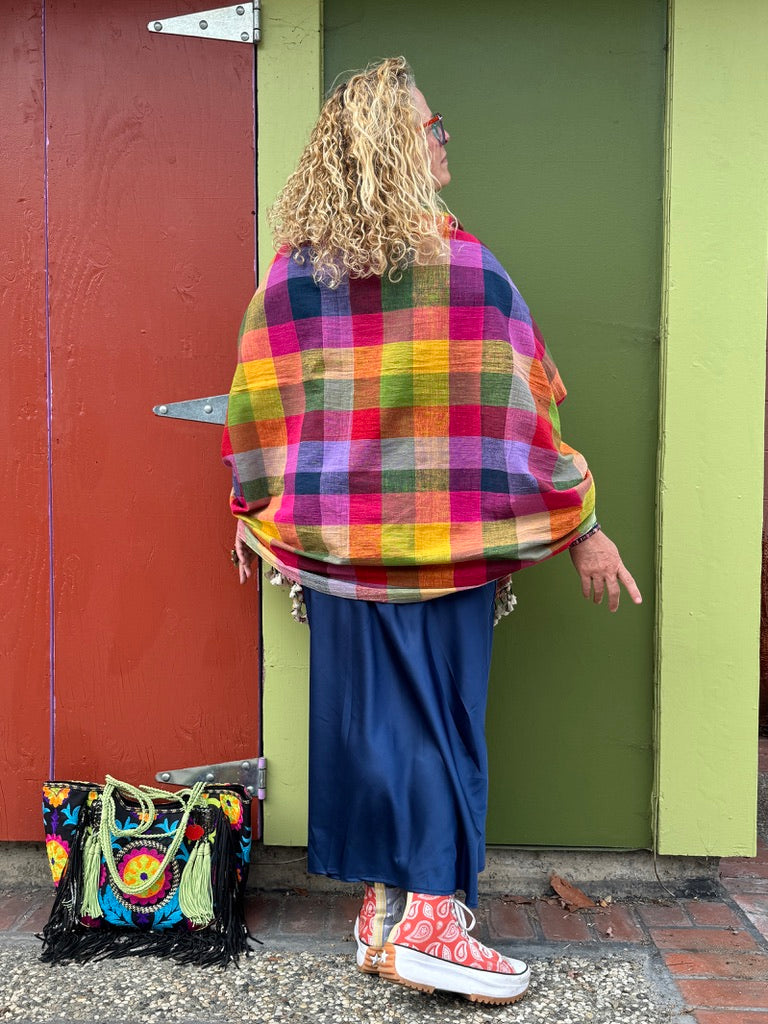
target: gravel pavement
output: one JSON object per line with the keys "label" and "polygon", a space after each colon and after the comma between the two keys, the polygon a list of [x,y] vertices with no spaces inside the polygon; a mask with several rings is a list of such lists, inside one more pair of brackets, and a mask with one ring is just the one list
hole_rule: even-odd
{"label": "gravel pavement", "polygon": [[374,1024],[477,1022],[515,1022],[519,1024],[693,1024],[693,1018],[682,1011],[680,1000],[669,984],[659,954],[646,948],[588,955],[574,949],[526,956],[522,949],[505,948],[505,952],[525,958],[532,968],[532,981],[524,999],[506,1006],[483,1006],[449,994],[425,995],[356,971],[351,943],[342,954],[319,938],[292,948],[259,947],[254,953],[226,971],[174,965],[155,959],[105,961],[85,965],[47,966],[38,961],[39,942],[28,936],[0,939],[0,1021],[94,1024],[206,1024],[216,1022],[328,1022]]}

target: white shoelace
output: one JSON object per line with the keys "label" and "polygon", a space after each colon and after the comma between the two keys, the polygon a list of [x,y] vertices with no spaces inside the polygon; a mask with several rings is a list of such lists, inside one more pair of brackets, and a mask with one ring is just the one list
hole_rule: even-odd
{"label": "white shoelace", "polygon": [[456,917],[459,924],[467,936],[481,951],[487,955],[492,955],[495,951],[486,946],[476,938],[469,935],[476,925],[476,918],[472,911],[462,902],[453,896],[453,903]]}
{"label": "white shoelace", "polygon": [[476,918],[472,911],[462,902],[453,896],[453,904],[456,914],[457,919],[460,925],[465,932],[469,932],[473,930],[476,924]]}
{"label": "white shoelace", "polygon": [[[454,896],[452,899],[456,918],[461,928],[467,933],[474,929],[476,922],[476,918],[472,911],[462,902]],[[486,955],[496,955],[501,956],[502,960],[507,960],[511,966],[512,961],[486,946],[477,939],[468,935],[467,937]],[[511,974],[517,974],[524,973],[521,971],[515,971],[513,967]]]}

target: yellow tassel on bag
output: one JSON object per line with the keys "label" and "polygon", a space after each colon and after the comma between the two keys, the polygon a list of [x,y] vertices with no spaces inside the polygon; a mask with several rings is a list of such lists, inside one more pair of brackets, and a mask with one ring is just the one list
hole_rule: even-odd
{"label": "yellow tassel on bag", "polygon": [[207,926],[213,920],[213,896],[211,880],[211,859],[209,838],[205,837],[195,844],[183,869],[180,881],[178,895],[180,909],[185,917],[194,924],[200,926]]}
{"label": "yellow tassel on bag", "polygon": [[103,917],[103,911],[99,902],[98,896],[101,867],[101,847],[98,829],[90,828],[83,848],[83,868],[82,872],[83,884],[83,890],[80,911],[81,916],[88,917],[92,919]]}

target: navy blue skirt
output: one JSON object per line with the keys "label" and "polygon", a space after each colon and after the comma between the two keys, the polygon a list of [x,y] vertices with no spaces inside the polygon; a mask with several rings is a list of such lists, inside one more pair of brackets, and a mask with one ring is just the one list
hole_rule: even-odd
{"label": "navy blue skirt", "polygon": [[310,627],[310,702],[308,871],[351,882],[382,882],[416,892],[443,896],[463,889],[469,906],[477,905],[477,875],[484,868],[487,797],[487,764],[485,716],[492,643],[495,582],[424,603],[396,604],[338,598],[305,588],[305,599]]}

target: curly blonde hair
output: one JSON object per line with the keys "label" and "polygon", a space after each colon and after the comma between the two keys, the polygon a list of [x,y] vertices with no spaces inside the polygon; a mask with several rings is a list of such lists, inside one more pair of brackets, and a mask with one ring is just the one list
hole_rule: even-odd
{"label": "curly blonde hair", "polygon": [[439,197],[430,170],[428,141],[412,96],[413,74],[404,57],[386,59],[352,75],[347,82],[335,88],[327,98],[294,173],[290,176],[268,214],[276,249],[288,245],[299,263],[303,258],[299,250],[307,246],[316,282],[336,288],[346,274],[354,276],[387,275],[395,281],[407,265],[431,262],[446,253],[446,215],[450,212]]}

